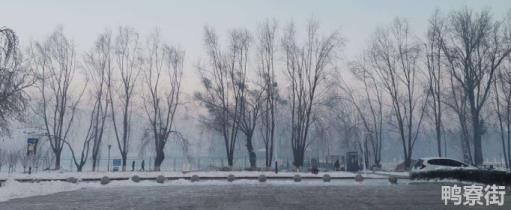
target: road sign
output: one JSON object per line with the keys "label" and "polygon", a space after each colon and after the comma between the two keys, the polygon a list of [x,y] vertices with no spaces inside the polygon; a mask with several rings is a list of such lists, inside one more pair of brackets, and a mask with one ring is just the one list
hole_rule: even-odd
{"label": "road sign", "polygon": [[38,140],[37,138],[28,138],[27,141],[27,156],[34,155],[36,154],[36,151]]}
{"label": "road sign", "polygon": [[113,164],[112,162],[113,170],[114,171],[119,171],[119,169],[121,165],[121,159],[113,159]]}

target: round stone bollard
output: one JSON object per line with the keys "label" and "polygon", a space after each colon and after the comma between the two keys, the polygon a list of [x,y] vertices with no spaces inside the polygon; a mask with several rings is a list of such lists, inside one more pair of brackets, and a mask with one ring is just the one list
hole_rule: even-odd
{"label": "round stone bollard", "polygon": [[233,174],[229,174],[227,178],[228,181],[231,182],[235,181],[235,176]]}
{"label": "round stone bollard", "polygon": [[265,175],[261,174],[258,178],[258,181],[261,182],[266,182],[267,178]]}
{"label": "round stone bollard", "polygon": [[156,177],[156,182],[161,184],[165,182],[166,178],[162,175],[160,175]]}
{"label": "round stone bollard", "polygon": [[302,178],[301,177],[300,175],[296,174],[296,176],[295,174],[293,178],[294,182],[300,182]]}
{"label": "round stone bollard", "polygon": [[74,184],[78,182],[78,179],[74,177],[70,177],[66,179],[66,182],[73,183]]}
{"label": "round stone bollard", "polygon": [[135,175],[131,177],[131,179],[132,181],[137,183],[141,181],[141,178],[137,175]]}
{"label": "round stone bollard", "polygon": [[355,181],[360,182],[362,182],[364,179],[362,175],[361,174],[357,174],[355,177]]}
{"label": "round stone bollard", "polygon": [[201,178],[197,175],[193,175],[190,180],[192,182],[198,182],[200,179]]}
{"label": "round stone bollard", "polygon": [[394,176],[389,176],[389,178],[388,179],[391,184],[397,184],[398,180],[398,178]]}
{"label": "round stone bollard", "polygon": [[329,174],[325,174],[322,178],[324,182],[330,182],[331,180],[331,178]]}
{"label": "round stone bollard", "polygon": [[101,185],[105,185],[109,183],[110,182],[110,178],[106,176],[103,176],[100,181]]}

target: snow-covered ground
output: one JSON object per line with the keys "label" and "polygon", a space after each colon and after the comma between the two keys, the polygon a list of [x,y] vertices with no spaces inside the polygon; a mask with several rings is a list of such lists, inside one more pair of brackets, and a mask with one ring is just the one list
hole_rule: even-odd
{"label": "snow-covered ground", "polygon": [[30,196],[43,195],[49,194],[66,191],[71,191],[76,190],[82,187],[79,185],[66,182],[56,181],[45,182],[33,183],[22,183],[9,179],[5,182],[4,182],[0,188],[0,201],[4,201],[15,198],[30,197]]}

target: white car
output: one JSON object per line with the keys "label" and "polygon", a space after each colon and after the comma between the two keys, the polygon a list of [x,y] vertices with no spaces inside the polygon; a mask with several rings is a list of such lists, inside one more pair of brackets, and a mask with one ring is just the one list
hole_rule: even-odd
{"label": "white car", "polygon": [[469,165],[460,161],[448,158],[435,157],[433,158],[424,158],[418,159],[416,163],[414,165],[412,170],[417,171],[424,171],[442,169],[477,169],[476,167],[472,166]]}

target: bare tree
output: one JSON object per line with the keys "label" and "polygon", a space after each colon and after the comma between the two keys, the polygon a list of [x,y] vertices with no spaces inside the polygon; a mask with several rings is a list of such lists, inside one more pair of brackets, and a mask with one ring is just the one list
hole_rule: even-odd
{"label": "bare tree", "polygon": [[239,86],[237,94],[241,105],[239,109],[240,114],[239,125],[239,129],[245,136],[247,151],[249,155],[250,169],[256,169],[256,159],[257,161],[255,150],[253,144],[253,138],[261,112],[262,100],[263,98],[264,86],[258,88],[256,84],[252,88],[247,78],[249,60],[250,56],[249,51],[252,40],[249,32],[245,29],[231,31],[231,35],[232,57],[238,66],[236,72],[239,75],[233,79],[233,83]]}
{"label": "bare tree", "polygon": [[[359,117],[367,136],[367,141],[369,144],[373,159],[374,166],[380,168],[381,166],[381,161],[383,141],[384,127],[385,116],[386,112],[384,104],[384,91],[381,83],[379,83],[376,76],[373,71],[369,69],[370,65],[369,56],[367,55],[359,60],[361,61],[351,63],[350,68],[352,73],[358,81],[362,82],[363,87],[362,96],[355,96],[354,90],[347,85],[342,86],[346,82],[339,82],[346,95],[348,96],[350,102],[353,103],[355,109]],[[345,109],[345,107],[337,107],[341,109]]]}
{"label": "bare tree", "polygon": [[264,89],[254,90],[250,90],[247,85],[247,89],[245,95],[242,100],[243,105],[240,122],[240,131],[245,135],[247,151],[248,151],[249,155],[250,168],[255,170],[257,160],[255,150],[253,144],[253,137],[256,129],[257,123],[260,117],[263,97]]}
{"label": "bare tree", "polygon": [[457,84],[451,71],[449,71],[449,85],[450,89],[449,94],[446,100],[445,99],[445,104],[453,110],[455,114],[459,121],[460,141],[463,159],[464,161],[472,164],[474,163],[473,158],[472,151],[471,153],[473,147],[471,141],[472,137],[469,129],[470,123],[468,119],[468,106],[466,102],[467,98],[461,86]]}
{"label": "bare tree", "polygon": [[0,173],[2,169],[2,166],[6,163],[7,155],[6,151],[0,148]]}
{"label": "bare tree", "polygon": [[306,148],[309,144],[308,139],[309,132],[314,116],[314,112],[319,99],[319,87],[326,78],[327,72],[329,66],[335,58],[336,49],[343,43],[337,31],[330,34],[323,38],[319,37],[318,31],[319,29],[319,24],[311,19],[306,28],[306,34],[303,46],[300,46],[296,41],[296,33],[294,25],[289,25],[282,40],[282,44],[285,54],[286,68],[289,84],[289,103],[291,107],[291,145],[294,159],[293,165],[298,168],[302,167],[304,162]]}
{"label": "bare tree", "polygon": [[26,108],[26,104],[29,98],[25,91],[29,87],[33,85],[35,81],[32,71],[28,66],[24,65],[21,53],[19,51],[19,45],[17,36],[14,31],[8,28],[0,27],[0,133],[5,133],[9,134],[8,121],[11,118],[22,119],[22,115]]}
{"label": "bare tree", "polygon": [[[427,112],[433,121],[435,132],[435,137],[437,145],[437,152],[438,156],[442,156],[442,139],[444,131],[442,116],[443,118],[443,99],[442,93],[445,87],[443,78],[446,76],[442,63],[442,52],[440,44],[442,33],[445,29],[445,24],[440,14],[439,10],[436,10],[434,14],[429,21],[429,27],[426,35],[425,52],[428,87],[427,88],[430,95],[429,108],[431,112]],[[445,151],[448,148],[444,148]]]}
{"label": "bare tree", "polygon": [[[121,154],[122,162],[122,171],[126,171],[127,157],[132,131],[132,119],[135,93],[134,92],[140,71],[140,60],[141,60],[139,44],[139,35],[132,28],[124,27],[119,27],[119,33],[115,39],[113,56],[114,70],[108,73],[107,85],[108,89],[108,95],[110,99],[111,115],[115,136],[118,148]],[[120,76],[118,80],[114,80],[116,76]]]}
{"label": "bare tree", "polygon": [[49,141],[53,152],[55,155],[55,169],[60,170],[61,152],[71,130],[71,127],[75,117],[76,110],[85,89],[85,84],[82,90],[79,90],[78,94],[73,98],[72,86],[75,73],[77,68],[74,44],[63,35],[62,28],[58,28],[44,43],[36,43],[36,49],[33,49],[32,57],[35,59],[35,68],[37,68],[39,75],[39,87],[41,95],[41,115],[44,122],[44,126],[45,134]]}
{"label": "bare tree", "polygon": [[90,119],[90,126],[87,135],[92,143],[91,153],[92,161],[92,171],[95,171],[99,160],[100,149],[104,135],[106,120],[108,116],[108,111],[110,104],[110,99],[108,87],[111,83],[111,76],[109,76],[112,71],[112,41],[110,32],[105,32],[99,36],[95,43],[95,46],[91,49],[89,53],[85,55],[84,60],[88,71],[88,75],[92,83],[92,87],[90,91],[92,98],[93,106]]}
{"label": "bare tree", "polygon": [[418,64],[420,53],[420,48],[417,42],[414,42],[407,21],[396,18],[391,26],[378,29],[375,34],[373,40],[372,45],[369,51],[372,68],[378,80],[383,86],[383,88],[391,101],[394,120],[402,145],[405,166],[409,169],[411,162],[413,148],[418,136],[425,111],[425,106],[428,94],[421,96],[420,87],[420,69]]}
{"label": "bare tree", "polygon": [[246,68],[248,43],[247,36],[242,35],[243,32],[234,30],[230,35],[230,45],[227,51],[222,50],[218,41],[218,37],[212,28],[205,27],[205,43],[210,65],[206,68],[201,67],[200,71],[203,85],[205,91],[196,93],[195,98],[203,104],[208,110],[210,117],[204,119],[204,123],[209,127],[221,133],[224,141],[228,164],[231,168],[234,163],[234,152],[242,115],[245,111],[244,106],[246,90]]}
{"label": "bare tree", "polygon": [[494,105],[498,121],[498,125],[500,132],[501,145],[506,167],[511,168],[511,101],[511,58],[508,57],[504,65],[500,67],[497,73],[496,78],[494,81]]}
{"label": "bare tree", "polygon": [[273,158],[275,137],[277,102],[279,97],[278,92],[278,84],[276,79],[275,68],[276,35],[277,25],[276,21],[271,22],[267,21],[259,28],[258,39],[258,49],[259,75],[263,83],[264,90],[261,121],[262,138],[265,146],[265,167],[271,167]]}
{"label": "bare tree", "polygon": [[149,38],[148,45],[148,53],[145,61],[144,80],[147,91],[147,96],[144,100],[144,106],[146,114],[149,120],[150,126],[154,140],[156,156],[154,162],[154,170],[158,172],[165,157],[164,151],[165,147],[171,134],[181,137],[181,134],[175,130],[174,123],[177,109],[180,101],[181,87],[181,81],[183,73],[184,51],[166,45],[161,43],[158,32],[156,32]]}
{"label": "bare tree", "polygon": [[7,154],[8,172],[10,173],[15,172],[16,167],[18,162],[20,158],[20,153],[19,155],[18,151],[9,151]]}
{"label": "bare tree", "polygon": [[496,70],[502,62],[511,53],[511,41],[510,37],[505,35],[502,25],[502,22],[493,20],[492,16],[488,10],[484,10],[480,12],[475,12],[467,8],[450,13],[446,31],[443,35],[441,41],[441,48],[448,62],[448,68],[452,75],[456,84],[462,88],[466,100],[460,103],[468,103],[469,120],[471,125],[473,148],[473,152],[474,164],[479,165],[483,164],[482,136],[485,132],[485,128],[484,121],[481,117],[481,111],[486,103],[489,95]]}

